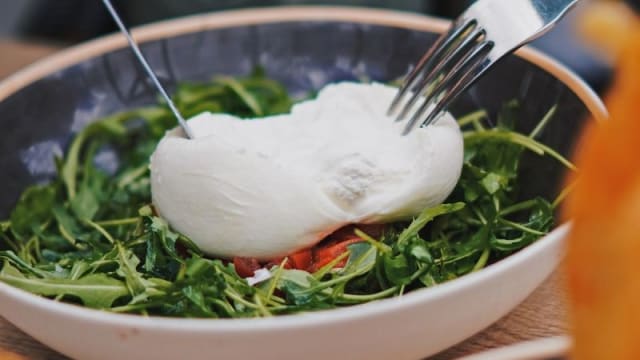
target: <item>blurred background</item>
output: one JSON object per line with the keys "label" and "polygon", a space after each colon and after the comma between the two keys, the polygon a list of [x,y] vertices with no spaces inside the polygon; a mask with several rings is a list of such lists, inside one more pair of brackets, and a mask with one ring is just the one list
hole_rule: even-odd
{"label": "blurred background", "polygon": [[[0,0],[0,39],[13,45],[27,42],[31,44],[35,42],[50,48],[61,48],[117,30],[99,0]],[[289,0],[114,0],[114,4],[129,25],[134,26],[156,21],[197,13],[252,7],[295,5],[337,5],[362,6],[393,9],[450,18],[455,17],[470,4],[472,0],[355,0],[333,1]],[[605,89],[610,77],[610,71],[604,58],[584,45],[576,35],[574,23],[580,11],[576,11],[548,35],[537,41],[534,45],[553,56],[574,70],[599,92]],[[0,60],[0,65],[12,62],[12,51],[3,51],[4,55]],[[638,8],[640,0],[626,0]],[[583,5],[597,0],[583,0]],[[38,49],[32,49],[36,57]]]}

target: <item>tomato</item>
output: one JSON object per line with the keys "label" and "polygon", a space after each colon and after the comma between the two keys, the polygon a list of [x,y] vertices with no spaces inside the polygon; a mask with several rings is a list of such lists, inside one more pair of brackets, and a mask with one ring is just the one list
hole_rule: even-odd
{"label": "tomato", "polygon": [[[318,244],[311,248],[301,250],[287,256],[288,260],[283,267],[286,269],[291,269],[304,270],[310,272],[316,271],[329,263],[347,251],[347,247],[351,244],[362,241],[354,232],[356,228],[375,238],[381,236],[384,229],[384,225],[374,224],[360,224],[356,225],[348,225],[334,232]],[[261,267],[257,260],[246,258],[234,258],[234,263],[236,270],[241,276],[246,277],[253,276],[254,271]],[[278,257],[265,262],[264,267],[269,268],[280,265],[285,257]],[[344,267],[346,263],[346,259],[336,265],[336,267]]]}
{"label": "tomato", "polygon": [[233,262],[235,269],[238,275],[244,278],[251,277],[255,275],[255,271],[262,268],[257,259],[253,258],[237,257],[233,257]]}
{"label": "tomato", "polygon": [[301,270],[308,270],[312,263],[313,259],[313,255],[311,249],[305,249],[300,251],[299,251],[288,256],[289,260],[288,262],[291,266],[291,268]]}
{"label": "tomato", "polygon": [[[348,246],[354,243],[363,241],[362,239],[355,237],[333,244],[324,247],[314,248],[314,263],[311,270],[312,272],[318,270],[332,261],[347,251]],[[346,264],[346,259],[337,264],[336,267],[344,267]]]}

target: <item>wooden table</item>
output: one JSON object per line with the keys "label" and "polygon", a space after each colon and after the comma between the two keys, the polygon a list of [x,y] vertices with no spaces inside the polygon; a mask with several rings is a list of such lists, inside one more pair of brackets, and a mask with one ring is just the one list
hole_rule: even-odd
{"label": "wooden table", "polygon": [[[566,331],[566,306],[562,290],[563,276],[557,272],[544,282],[533,294],[511,313],[484,331],[465,341],[431,358],[434,359],[454,359],[460,356],[477,352],[488,349],[533,339],[562,334]],[[49,349],[22,332],[0,317],[0,359],[27,359],[58,360],[67,358]],[[0,73],[0,79],[24,66],[59,49],[53,47],[12,41],[0,40]]]}

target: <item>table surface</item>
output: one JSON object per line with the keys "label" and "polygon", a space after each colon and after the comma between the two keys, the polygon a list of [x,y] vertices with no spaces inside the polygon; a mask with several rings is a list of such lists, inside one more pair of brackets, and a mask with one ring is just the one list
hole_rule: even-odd
{"label": "table surface", "polygon": [[[562,289],[563,277],[561,273],[557,272],[551,276],[532,294],[512,312],[484,331],[449,349],[431,358],[434,359],[452,359],[484,350],[528,340],[557,335],[565,333],[567,329],[566,314],[566,304]],[[0,358],[9,360],[16,359],[37,359],[58,360],[67,358],[49,349],[7,322],[4,318],[0,317]],[[38,44],[0,39],[0,54],[9,54],[0,58],[0,79],[5,77],[32,62],[59,50],[60,48]]]}

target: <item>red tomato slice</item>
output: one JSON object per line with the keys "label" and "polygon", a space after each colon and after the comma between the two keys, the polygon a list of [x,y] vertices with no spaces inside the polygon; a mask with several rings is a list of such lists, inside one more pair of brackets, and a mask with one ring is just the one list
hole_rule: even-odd
{"label": "red tomato slice", "polygon": [[258,260],[254,258],[234,257],[233,262],[235,269],[239,276],[244,278],[251,277],[255,275],[255,271],[261,268],[261,266],[258,261]]}
{"label": "red tomato slice", "polygon": [[312,263],[313,259],[313,255],[311,249],[304,249],[288,256],[289,260],[288,262],[291,266],[291,268],[301,270],[308,270]]}
{"label": "red tomato slice", "polygon": [[[286,269],[291,269],[304,270],[310,272],[316,271],[329,263],[347,251],[349,245],[363,240],[354,234],[355,227],[374,237],[379,237],[382,233],[384,229],[384,225],[374,224],[359,224],[357,225],[348,225],[336,231],[312,248],[301,250],[287,256],[288,260],[283,267]],[[253,276],[256,270],[262,267],[260,263],[254,258],[241,258],[237,257],[233,259],[236,270],[240,276],[245,277]],[[269,260],[263,263],[265,268],[269,268],[280,265],[285,257],[280,257]],[[345,267],[346,259],[336,265],[336,267]]]}
{"label": "red tomato slice", "polygon": [[[312,271],[316,271],[329,263],[347,251],[347,247],[351,244],[363,241],[362,239],[355,237],[357,238],[351,238],[332,245],[326,247],[322,247],[314,249],[314,263],[312,267]],[[345,259],[335,266],[337,267],[345,267],[347,259]]]}

